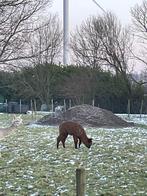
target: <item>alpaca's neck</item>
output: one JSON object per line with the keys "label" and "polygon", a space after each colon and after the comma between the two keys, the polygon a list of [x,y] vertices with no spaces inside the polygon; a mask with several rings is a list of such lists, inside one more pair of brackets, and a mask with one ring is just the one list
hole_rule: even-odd
{"label": "alpaca's neck", "polygon": [[89,140],[88,139],[87,135],[86,135],[85,131],[84,131],[81,136],[81,139],[85,141]]}

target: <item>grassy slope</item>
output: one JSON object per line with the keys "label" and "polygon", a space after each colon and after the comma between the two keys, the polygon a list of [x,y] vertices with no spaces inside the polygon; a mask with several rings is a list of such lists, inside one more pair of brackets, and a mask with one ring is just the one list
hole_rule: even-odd
{"label": "grassy slope", "polygon": [[[0,161],[0,194],[13,195],[50,195],[59,195],[59,193],[69,196],[75,195],[75,171],[77,167],[84,167],[86,170],[86,192],[88,196],[102,195],[146,195],[147,191],[146,185],[147,179],[147,173],[145,159],[145,153],[147,153],[147,131],[146,127],[141,127],[121,129],[100,129],[86,128],[88,135],[93,137],[93,144],[90,150],[83,145],[82,144],[81,149],[75,150],[72,138],[70,135],[66,142],[66,149],[63,149],[61,145],[57,151],[56,146],[56,138],[58,134],[58,128],[40,127],[30,127],[22,126],[16,132],[5,139],[0,141],[1,156]],[[1,126],[7,120],[4,115],[0,115]]]}

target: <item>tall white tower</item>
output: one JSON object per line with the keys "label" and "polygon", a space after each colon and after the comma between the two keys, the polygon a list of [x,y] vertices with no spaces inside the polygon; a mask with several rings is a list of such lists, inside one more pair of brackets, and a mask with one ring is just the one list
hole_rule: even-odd
{"label": "tall white tower", "polygon": [[69,0],[63,0],[63,63],[64,65],[68,65],[69,63]]}

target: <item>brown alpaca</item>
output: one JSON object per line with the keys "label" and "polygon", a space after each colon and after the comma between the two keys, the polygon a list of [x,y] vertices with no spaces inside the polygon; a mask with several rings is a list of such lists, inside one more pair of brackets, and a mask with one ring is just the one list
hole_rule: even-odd
{"label": "brown alpaca", "polygon": [[8,127],[4,128],[0,128],[0,140],[7,136],[11,133],[17,129],[17,127],[21,125],[22,124],[22,120],[21,116],[16,117],[14,114],[14,117],[12,121],[12,124]]}
{"label": "brown alpaca", "polygon": [[68,135],[72,135],[74,140],[75,147],[77,150],[77,145],[79,140],[79,148],[81,144],[81,143],[85,144],[85,146],[89,149],[92,144],[92,139],[87,137],[86,133],[83,127],[79,124],[75,122],[69,121],[65,121],[67,122],[63,122],[59,127],[59,136],[57,138],[57,149],[59,146],[60,141],[62,142],[64,149],[65,147],[65,141]]}

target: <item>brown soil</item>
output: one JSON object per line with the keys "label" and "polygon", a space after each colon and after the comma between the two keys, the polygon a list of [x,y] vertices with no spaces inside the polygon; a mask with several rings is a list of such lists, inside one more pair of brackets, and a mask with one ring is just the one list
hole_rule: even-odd
{"label": "brown soil", "polygon": [[64,121],[72,121],[77,122],[84,126],[99,127],[125,127],[134,126],[134,124],[125,121],[119,117],[113,114],[112,112],[105,109],[102,109],[98,107],[94,107],[90,105],[87,105],[83,104],[85,105],[80,105],[73,107],[62,113],[63,114],[59,117],[52,117],[49,115],[46,116],[41,119],[37,122],[38,124],[47,125],[58,125]]}

